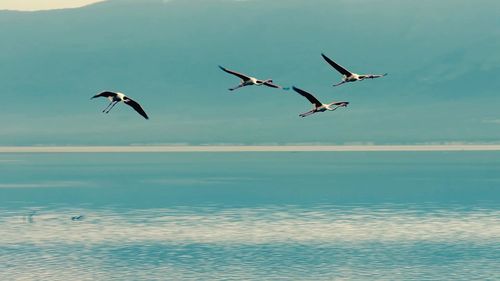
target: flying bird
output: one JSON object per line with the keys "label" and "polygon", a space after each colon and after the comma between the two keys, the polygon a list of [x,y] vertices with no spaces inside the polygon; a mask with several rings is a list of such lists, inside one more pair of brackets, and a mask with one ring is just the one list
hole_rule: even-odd
{"label": "flying bird", "polygon": [[314,108],[311,110],[307,112],[303,113],[298,116],[302,117],[306,117],[307,116],[318,112],[333,111],[340,107],[346,107],[350,103],[348,102],[343,101],[337,102],[333,102],[328,104],[324,104],[322,103],[318,100],[311,94],[305,91],[295,87],[292,89],[307,99],[313,104]]}
{"label": "flying bird", "polygon": [[383,77],[387,75],[387,73],[383,74],[359,74],[353,73],[349,71],[329,58],[324,54],[323,53],[321,54],[325,61],[338,71],[340,73],[343,75],[342,79],[343,80],[339,83],[332,86],[339,86],[345,83],[352,82],[361,81],[367,79],[371,79]]}
{"label": "flying bird", "polygon": [[240,84],[228,90],[233,91],[239,88],[247,86],[255,85],[260,86],[264,85],[273,88],[278,88],[286,90],[290,89],[288,88],[284,88],[280,86],[273,83],[273,80],[269,79],[265,80],[260,80],[256,78],[242,74],[238,72],[227,69],[219,65],[219,68],[225,72],[233,75],[238,77],[242,80]]}
{"label": "flying bird", "polygon": [[91,98],[92,99],[100,97],[104,97],[110,100],[110,104],[101,112],[107,113],[111,112],[110,111],[117,103],[122,102],[130,106],[138,113],[146,119],[150,119],[149,118],[145,112],[140,105],[140,104],[130,98],[126,96],[122,93],[116,92],[118,93],[108,91],[104,91],[96,95]]}

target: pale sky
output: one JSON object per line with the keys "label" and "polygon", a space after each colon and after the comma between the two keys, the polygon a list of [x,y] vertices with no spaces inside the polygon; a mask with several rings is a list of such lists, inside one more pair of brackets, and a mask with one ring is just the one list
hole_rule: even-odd
{"label": "pale sky", "polygon": [[0,0],[0,10],[20,10],[25,11],[46,10],[55,9],[70,8],[74,8],[79,7],[98,2],[102,2],[104,0]]}
{"label": "pale sky", "polygon": [[[500,0],[481,0],[482,6],[471,0],[414,1],[375,0],[272,0],[224,0],[178,1],[165,5],[165,0],[116,0],[112,1],[84,0],[0,0],[0,8],[46,9],[97,3],[90,8],[60,10],[56,12],[0,13],[0,33],[3,39],[0,45],[0,94],[5,105],[0,110],[0,146],[61,145],[199,144],[424,144],[458,142],[500,144],[499,79],[491,79],[491,73],[500,73],[500,37],[498,32],[476,32],[500,25]],[[227,91],[239,82],[237,78],[220,70],[217,65],[265,79],[270,78],[281,86],[296,86],[312,93],[321,101],[345,100],[351,103],[348,108],[301,118],[297,115],[311,109],[312,105],[298,93],[259,87],[247,87],[234,92]],[[321,52],[358,73],[390,73],[387,77],[332,88],[342,77],[323,60]],[[105,99],[89,100],[97,93],[105,90],[122,92],[139,102],[151,119],[145,120],[126,104],[118,104],[109,115],[101,112],[109,104]],[[344,27],[346,21],[362,27],[353,32]],[[290,21],[290,14],[302,16]]]}

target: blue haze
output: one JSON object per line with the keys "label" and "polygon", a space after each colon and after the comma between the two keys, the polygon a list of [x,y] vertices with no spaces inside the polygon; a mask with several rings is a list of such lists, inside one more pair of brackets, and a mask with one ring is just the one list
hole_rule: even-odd
{"label": "blue haze", "polygon": [[[367,0],[345,1],[252,0],[248,1],[216,0],[167,1],[146,0],[142,1],[109,1],[77,9],[37,12],[16,12],[0,11],[0,92],[2,99],[0,126],[0,145],[68,144],[83,145],[100,145],[170,143],[326,143],[373,142],[382,144],[461,141],[470,142],[497,142],[500,136],[498,107],[500,80],[496,78],[500,68],[500,19],[500,2],[493,0],[468,1],[464,0],[425,1]],[[352,105],[346,109],[301,120],[297,115],[310,109],[310,104],[294,93],[255,87],[230,93],[226,90],[239,81],[216,68],[218,64],[263,78],[271,78],[284,86],[296,85],[315,93],[321,101],[348,100]],[[100,112],[106,101],[88,101],[89,97],[104,89],[121,91],[140,101],[152,118],[146,122],[122,104],[106,117]],[[341,78],[319,57],[322,51],[355,72],[389,73],[388,77],[335,88],[330,87]]]}
{"label": "blue haze", "polygon": [[[0,145],[111,145],[173,143],[203,144],[208,143],[327,143],[372,142],[383,144],[456,141],[497,142],[500,136],[498,110],[500,80],[495,77],[500,67],[500,2],[492,0],[468,1],[298,0],[230,0],[146,1],[110,1],[78,9],[28,13],[0,11],[0,94],[2,98],[0,125]],[[500,158],[498,152],[341,152],[333,153],[202,153],[0,154],[0,280],[221,280],[500,280],[500,213],[499,206]],[[230,93],[226,90],[238,81],[216,68],[219,64],[288,86],[295,85],[314,92],[322,100],[350,100],[349,108],[300,120],[297,115],[311,106],[295,93],[254,87]],[[101,113],[105,101],[89,101],[90,96],[105,89],[122,91],[141,102],[152,118],[148,122],[121,104],[108,116]],[[319,57],[322,51],[356,72],[390,72],[387,78],[331,88],[341,78]]]}

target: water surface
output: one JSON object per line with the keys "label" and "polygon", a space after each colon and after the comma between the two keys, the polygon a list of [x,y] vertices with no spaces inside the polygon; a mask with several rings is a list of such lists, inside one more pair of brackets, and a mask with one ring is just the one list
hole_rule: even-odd
{"label": "water surface", "polygon": [[500,280],[500,152],[333,152],[329,153],[275,153],[51,154],[0,154],[0,280],[332,280]]}

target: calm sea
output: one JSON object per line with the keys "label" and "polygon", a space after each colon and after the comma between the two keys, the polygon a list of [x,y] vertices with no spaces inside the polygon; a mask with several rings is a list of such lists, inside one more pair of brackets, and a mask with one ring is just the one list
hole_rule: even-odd
{"label": "calm sea", "polygon": [[246,153],[240,153],[0,154],[0,280],[500,280],[500,152],[388,152],[276,153]]}

